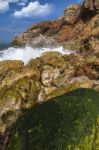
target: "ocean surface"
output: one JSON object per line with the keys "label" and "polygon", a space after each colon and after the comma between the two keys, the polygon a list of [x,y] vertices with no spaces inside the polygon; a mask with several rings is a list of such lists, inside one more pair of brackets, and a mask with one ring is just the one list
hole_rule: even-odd
{"label": "ocean surface", "polygon": [[10,47],[10,44],[0,44],[0,51],[4,49],[8,49],[6,48]]}

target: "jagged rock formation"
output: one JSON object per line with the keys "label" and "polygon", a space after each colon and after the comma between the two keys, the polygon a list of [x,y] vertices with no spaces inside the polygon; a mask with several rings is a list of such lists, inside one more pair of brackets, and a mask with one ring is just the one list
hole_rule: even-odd
{"label": "jagged rock formation", "polygon": [[35,102],[37,98],[38,89],[37,85],[37,81],[38,81],[40,77],[40,73],[38,69],[34,67],[32,68],[28,67],[24,67],[24,63],[20,61],[2,61],[4,62],[0,62],[0,133],[5,131],[7,127],[11,126],[16,119],[22,112],[22,110],[24,110],[31,107]]}
{"label": "jagged rock formation", "polygon": [[93,88],[99,91],[99,58],[98,56],[88,57],[85,58],[77,54],[65,55],[60,54],[62,53],[56,52],[48,52],[43,55],[39,58],[34,59],[29,62],[25,67],[22,61],[6,61],[0,62],[0,132],[4,132],[5,131],[7,127],[11,126],[16,119],[27,109],[33,106],[35,103],[42,102],[48,99],[53,97],[58,96],[74,89],[81,88],[79,87],[89,88]]}
{"label": "jagged rock formation", "polygon": [[[47,37],[51,37],[56,41],[59,43],[60,43],[65,47],[69,49],[72,49],[83,53],[88,52],[88,54],[98,53],[99,51],[99,8],[99,2],[98,0],[92,1],[94,0],[84,0],[86,1],[82,4],[74,5],[67,7],[64,12],[64,16],[59,18],[54,21],[47,21],[36,24],[35,23],[32,27],[22,34],[16,37],[12,43],[14,45],[21,46],[27,44],[32,44],[33,39],[39,37],[40,34],[45,36]],[[43,45],[39,45],[37,46],[41,46]]]}
{"label": "jagged rock formation", "polygon": [[79,5],[75,5],[67,7],[64,12],[64,20],[65,20],[67,24],[71,24],[72,25],[76,23],[77,23],[78,20],[81,15],[82,11],[83,11],[82,6],[81,4],[77,4]]}

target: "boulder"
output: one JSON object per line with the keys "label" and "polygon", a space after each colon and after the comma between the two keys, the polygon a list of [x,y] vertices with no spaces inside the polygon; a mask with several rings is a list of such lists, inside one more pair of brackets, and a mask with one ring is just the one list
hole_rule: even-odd
{"label": "boulder", "polygon": [[28,111],[27,112],[24,116],[19,119],[14,126],[7,148],[7,150],[28,150],[39,150],[59,150],[79,150],[77,149],[84,150],[91,150],[93,149],[98,150],[99,148],[99,93],[93,90],[89,89],[78,89],[63,95],[54,98],[42,104],[36,106]]}

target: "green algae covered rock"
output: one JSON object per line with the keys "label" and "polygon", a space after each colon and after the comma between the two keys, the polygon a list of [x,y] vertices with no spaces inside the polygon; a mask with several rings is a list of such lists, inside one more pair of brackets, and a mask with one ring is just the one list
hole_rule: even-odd
{"label": "green algae covered rock", "polygon": [[18,120],[14,127],[8,146],[6,150],[93,150],[99,150],[99,93],[93,90],[89,89],[78,89],[58,97],[52,99],[42,104],[36,106],[30,110],[22,117]]}

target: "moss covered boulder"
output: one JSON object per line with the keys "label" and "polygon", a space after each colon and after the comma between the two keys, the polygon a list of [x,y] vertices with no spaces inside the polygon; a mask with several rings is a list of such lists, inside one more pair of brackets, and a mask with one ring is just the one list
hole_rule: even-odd
{"label": "moss covered boulder", "polygon": [[30,110],[22,117],[18,120],[13,129],[12,134],[10,138],[9,143],[6,150],[93,150],[99,150],[99,93],[93,90],[89,89],[78,89],[71,92],[58,97],[52,99],[42,104],[36,106]]}

